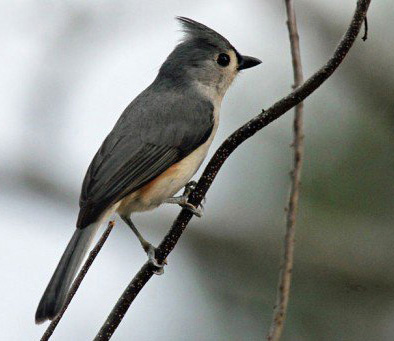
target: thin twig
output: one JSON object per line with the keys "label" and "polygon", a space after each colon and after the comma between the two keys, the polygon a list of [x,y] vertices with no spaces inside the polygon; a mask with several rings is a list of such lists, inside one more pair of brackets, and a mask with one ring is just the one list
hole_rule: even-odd
{"label": "thin twig", "polygon": [[[324,81],[328,79],[341,63],[347,54],[354,42],[359,32],[367,12],[371,0],[358,0],[356,10],[352,20],[345,34],[330,60],[301,86],[266,110],[262,112],[233,133],[230,137],[226,139],[216,152],[208,164],[195,189],[190,196],[189,202],[197,207],[202,201],[224,162],[237,147],[264,127],[281,116],[293,107],[301,102],[319,87]],[[149,263],[145,263],[141,269],[132,280],[118,301],[94,340],[109,340],[120,323],[132,302],[143,287],[153,275],[153,268]],[[170,230],[158,247],[156,257],[159,262],[163,262],[174,248],[178,240],[192,217],[192,213],[183,208],[174,222]]]}
{"label": "thin twig", "polygon": [[[295,234],[295,229],[298,206],[299,192],[303,155],[303,102],[300,102],[295,108],[293,127],[294,135],[293,145],[294,150],[293,169],[291,173],[291,183],[286,222],[286,232],[284,246],[284,257],[278,285],[276,309],[274,311],[273,318],[267,340],[272,341],[279,341],[282,333],[285,321],[290,292],[294,254]],[[286,11],[288,20],[287,21],[291,51],[294,79],[294,88],[301,86],[303,82],[303,76],[300,52],[299,37],[293,0],[285,0]]]}
{"label": "thin twig", "polygon": [[364,19],[364,34],[362,38],[363,41],[366,41],[368,37],[368,20],[366,16]]}
{"label": "thin twig", "polygon": [[114,221],[110,221],[106,229],[90,253],[86,261],[78,274],[71,287],[66,299],[65,303],[63,307],[57,316],[53,319],[43,335],[40,341],[47,341],[51,336],[56,328],[64,313],[67,309],[70,303],[89,269],[108,237],[114,226]]}

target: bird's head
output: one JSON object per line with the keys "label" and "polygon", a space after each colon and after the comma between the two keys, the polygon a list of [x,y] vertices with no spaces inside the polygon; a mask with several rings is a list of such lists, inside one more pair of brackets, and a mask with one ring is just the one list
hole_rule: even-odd
{"label": "bird's head", "polygon": [[177,17],[181,24],[185,33],[185,37],[175,48],[161,67],[158,77],[173,81],[180,86],[191,85],[196,85],[206,92],[213,92],[222,97],[240,70],[242,70],[253,67],[261,63],[259,59],[252,57],[242,55],[233,47],[229,41],[218,33],[206,26],[191,19],[183,17]]}

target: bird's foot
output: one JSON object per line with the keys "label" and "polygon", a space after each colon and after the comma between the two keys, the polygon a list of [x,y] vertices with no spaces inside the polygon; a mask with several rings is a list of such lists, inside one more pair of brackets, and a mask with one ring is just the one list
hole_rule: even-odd
{"label": "bird's foot", "polygon": [[[196,207],[190,203],[188,201],[189,196],[191,193],[195,188],[197,184],[195,181],[191,181],[187,184],[186,184],[184,192],[181,196],[168,198],[165,202],[168,203],[177,204],[182,207],[187,209],[192,212],[192,213],[198,217],[202,217],[203,215],[203,208],[204,208],[202,204],[200,204],[200,207]],[[205,202],[205,197],[204,200]]]}
{"label": "bird's foot", "polygon": [[156,258],[156,248],[150,243],[146,240],[145,240],[131,220],[130,217],[124,216],[121,215],[121,217],[125,223],[129,226],[140,242],[142,247],[147,254],[149,259],[149,263],[153,265],[155,274],[160,275],[164,273],[164,267],[167,263],[166,259],[161,263],[158,262]]}
{"label": "bird's foot", "polygon": [[197,184],[197,182],[192,180],[193,181],[191,181],[185,185],[185,187],[184,191],[183,196],[189,197],[189,196],[194,189],[196,188]]}
{"label": "bird's foot", "polygon": [[[189,197],[192,191],[196,188],[197,184],[197,182],[193,180],[186,184],[185,189],[183,195]],[[203,205],[204,204],[206,203],[206,198],[205,196],[202,200],[202,202],[199,206],[203,209],[204,208]]]}
{"label": "bird's foot", "polygon": [[191,212],[196,216],[200,218],[203,216],[203,207],[201,204],[200,207],[196,207],[193,205],[187,202],[183,204],[178,204],[182,207],[185,208]]}
{"label": "bird's foot", "polygon": [[167,261],[166,259],[162,262],[164,263],[159,263],[156,257],[156,249],[152,244],[148,243],[145,245],[143,245],[143,247],[147,254],[148,255],[149,263],[153,265],[154,268],[153,273],[157,275],[162,275],[164,272],[164,265],[167,265]]}

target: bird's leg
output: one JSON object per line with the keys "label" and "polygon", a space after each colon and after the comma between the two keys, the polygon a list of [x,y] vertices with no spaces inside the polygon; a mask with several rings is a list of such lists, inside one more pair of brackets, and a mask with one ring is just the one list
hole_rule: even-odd
{"label": "bird's leg", "polygon": [[160,275],[164,273],[164,266],[166,263],[166,261],[163,262],[163,264],[158,263],[158,262],[155,255],[155,251],[156,249],[152,244],[145,240],[136,227],[129,217],[127,217],[121,216],[122,220],[129,226],[135,235],[136,235],[140,242],[142,247],[147,254],[149,259],[149,261],[156,269],[154,272],[155,274]]}
{"label": "bird's leg", "polygon": [[189,203],[188,202],[188,198],[191,193],[195,188],[197,184],[195,181],[191,181],[187,184],[186,184],[184,192],[181,196],[168,198],[164,201],[166,203],[177,204],[184,208],[188,209],[189,210],[195,215],[198,217],[202,217],[203,213],[203,206],[204,205],[200,204],[201,208],[195,206]]}

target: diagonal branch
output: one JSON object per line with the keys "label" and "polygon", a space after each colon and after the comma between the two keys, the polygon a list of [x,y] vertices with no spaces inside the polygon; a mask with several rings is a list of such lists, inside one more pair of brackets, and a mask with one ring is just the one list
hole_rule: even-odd
{"label": "diagonal branch", "polygon": [[[319,70],[307,80],[304,84],[276,103],[267,110],[262,112],[233,133],[219,148],[211,159],[190,198],[189,202],[195,206],[199,205],[206,194],[224,162],[237,147],[264,127],[281,116],[286,112],[301,102],[319,87],[322,83],[328,79],[341,63],[352,46],[359,32],[367,12],[371,0],[358,0],[355,12],[351,22],[344,36],[329,61]],[[109,340],[122,320],[128,309],[131,304],[140,291],[153,275],[153,266],[146,262],[141,269],[132,280],[118,301],[94,340]],[[192,212],[183,209],[174,222],[170,230],[158,247],[156,256],[159,262],[163,262],[173,249],[192,217]]]}
{"label": "diagonal branch", "polygon": [[[285,242],[284,249],[284,257],[278,285],[277,301],[269,334],[266,340],[273,341],[278,341],[282,333],[286,316],[287,308],[289,299],[292,273],[294,255],[295,229],[298,206],[299,192],[303,155],[303,102],[300,102],[295,108],[293,127],[294,135],[293,145],[294,151],[293,169],[291,173],[291,183],[289,200],[287,209]],[[285,0],[288,27],[291,51],[294,79],[294,88],[297,88],[303,84],[303,76],[300,52],[299,39],[293,0]]]}

